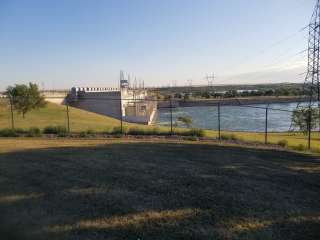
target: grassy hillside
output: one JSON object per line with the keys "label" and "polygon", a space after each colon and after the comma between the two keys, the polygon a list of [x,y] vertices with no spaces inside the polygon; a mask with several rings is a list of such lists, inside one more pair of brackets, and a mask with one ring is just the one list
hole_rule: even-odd
{"label": "grassy hillside", "polygon": [[235,146],[221,146],[208,143],[171,141],[166,140],[156,141],[92,140],[58,139],[0,139],[0,223],[0,239],[145,239],[247,239],[320,239],[320,185],[320,163],[318,158],[290,152]]}
{"label": "grassy hillside", "polygon": [[[27,129],[31,127],[36,127],[43,128],[49,125],[59,125],[66,126],[67,122],[66,117],[66,110],[65,106],[57,105],[52,103],[48,103],[47,107],[39,110],[34,110],[27,114],[24,120],[22,116],[15,112],[14,115],[15,123],[15,127]],[[77,132],[89,130],[100,131],[110,131],[113,127],[120,126],[120,121],[113,118],[97,114],[74,108],[70,108],[70,126],[72,132]],[[302,144],[302,145],[306,146],[307,141],[307,137],[299,133],[270,133],[269,135],[268,142],[276,144],[282,140],[287,140],[290,147],[296,147]],[[264,142],[264,133],[232,132],[234,133],[224,132],[223,135],[228,135],[233,134],[237,139],[241,139],[247,141]],[[0,102],[0,128],[7,128],[11,127],[11,123],[10,110],[7,104],[2,99]],[[320,151],[320,133],[314,133],[312,137],[312,148],[317,151]],[[125,126],[130,127],[137,127],[147,129],[154,128],[154,126],[148,126],[124,123]],[[216,131],[206,131],[206,136],[216,138],[218,135]],[[162,131],[168,131],[168,127],[158,127]],[[185,130],[176,128],[175,131],[185,131]]]}
{"label": "grassy hillside", "polygon": [[[49,125],[56,125],[67,126],[67,121],[66,108],[67,107],[51,103],[48,103],[46,107],[36,110],[30,111],[26,116],[24,120],[21,115],[16,112],[15,111],[14,115],[15,128],[20,128],[27,129],[31,127],[36,127],[43,128]],[[104,131],[112,127],[120,125],[120,121],[113,118],[101,115],[70,107],[69,110],[70,122],[71,130],[76,132],[88,130],[88,129],[98,131]],[[0,103],[0,128],[11,127],[11,119],[9,106],[3,99]]]}

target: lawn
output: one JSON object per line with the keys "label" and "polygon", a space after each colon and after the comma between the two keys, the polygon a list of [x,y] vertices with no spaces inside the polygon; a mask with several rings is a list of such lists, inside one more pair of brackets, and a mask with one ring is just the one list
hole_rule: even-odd
{"label": "lawn", "polygon": [[[27,129],[31,127],[36,127],[43,128],[49,125],[59,125],[66,126],[67,122],[66,107],[64,106],[48,103],[47,107],[38,110],[34,110],[27,114],[25,120],[18,113],[14,112],[15,127],[20,128]],[[113,127],[120,126],[120,121],[113,118],[101,115],[70,107],[69,117],[70,115],[70,127],[72,132],[77,132],[91,130],[99,132],[102,131],[110,131]],[[287,140],[289,147],[296,147],[302,145],[307,146],[307,137],[300,133],[290,133],[270,133],[269,135],[268,142],[275,144],[282,140]],[[263,143],[265,139],[264,137],[264,133],[242,132],[223,132],[228,135],[233,134],[239,139],[246,141],[254,141]],[[11,119],[9,106],[4,101],[0,99],[0,129],[11,127]],[[312,136],[312,149],[318,152],[320,151],[320,133],[314,133]],[[135,124],[123,123],[127,128],[136,127],[147,129],[153,128],[156,126],[147,126]],[[217,131],[206,130],[206,136],[216,138],[218,135]],[[166,127],[159,127],[160,130],[168,132],[170,128]],[[175,131],[184,131],[182,128],[175,128]]]}
{"label": "lawn", "polygon": [[172,140],[143,141],[131,140],[109,140],[41,139],[0,139],[0,195],[1,239],[28,239],[73,239],[238,239],[320,239],[320,161],[319,157],[267,148],[262,149],[232,145],[226,146],[196,142],[179,142]]}

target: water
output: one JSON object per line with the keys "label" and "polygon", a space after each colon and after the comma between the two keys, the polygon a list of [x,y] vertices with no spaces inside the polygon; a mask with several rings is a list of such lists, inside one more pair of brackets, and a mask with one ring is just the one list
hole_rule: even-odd
{"label": "water", "polygon": [[[221,129],[231,131],[240,131],[265,132],[265,119],[266,113],[265,109],[234,106],[221,106],[220,110],[221,116]],[[177,118],[177,117],[186,115],[192,117],[193,123],[193,127],[198,128],[217,130],[218,128],[218,108],[215,106],[206,106],[202,107],[196,106],[197,107],[175,108],[173,110],[173,123]],[[274,132],[281,132],[288,131],[290,127],[292,112],[280,111],[268,109],[268,130]],[[170,109],[158,109],[158,125],[170,125]],[[279,104],[269,104],[269,108],[287,110],[292,111],[297,107],[297,103],[281,103]],[[267,107],[266,103],[257,105],[249,105],[256,107]]]}

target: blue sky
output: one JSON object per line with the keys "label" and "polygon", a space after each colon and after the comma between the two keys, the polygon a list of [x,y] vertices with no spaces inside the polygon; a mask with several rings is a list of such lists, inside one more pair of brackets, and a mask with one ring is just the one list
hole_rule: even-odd
{"label": "blue sky", "polygon": [[47,88],[68,88],[72,86],[117,86],[120,68],[142,80],[149,86],[167,86],[173,82],[184,86],[190,78],[194,84],[205,84],[205,74],[213,72],[217,75],[215,84],[234,83],[232,84],[295,81],[303,81],[303,76],[297,75],[305,70],[306,53],[296,54],[307,48],[307,31],[298,31],[308,24],[316,0],[231,0],[225,1],[215,0],[56,0],[0,0],[0,90],[11,84],[33,82],[41,83]]}

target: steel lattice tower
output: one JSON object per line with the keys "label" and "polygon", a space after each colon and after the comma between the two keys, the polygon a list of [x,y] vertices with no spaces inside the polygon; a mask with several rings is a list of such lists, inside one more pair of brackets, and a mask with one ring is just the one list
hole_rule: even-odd
{"label": "steel lattice tower", "polygon": [[320,0],[317,0],[317,2],[310,22],[309,27],[308,51],[308,64],[306,78],[305,76],[304,91],[305,95],[307,95],[309,99],[308,107],[311,108],[317,106],[317,104],[320,109],[320,72],[319,74],[320,66],[320,60],[319,62],[320,54]]}
{"label": "steel lattice tower", "polygon": [[[319,74],[320,68],[320,59],[319,61],[320,55],[320,0],[317,0],[315,8],[312,15],[311,20],[308,26],[309,30],[308,45],[308,65],[303,88],[303,92],[304,100],[306,96],[308,101],[307,106],[300,101],[297,106],[297,110],[305,108],[309,108],[309,116],[307,116],[309,136],[310,141],[311,129],[311,112],[312,108],[318,108],[319,112],[319,119],[320,117],[320,72]],[[293,130],[293,120],[291,123],[290,130]],[[320,132],[320,125],[319,130]]]}

